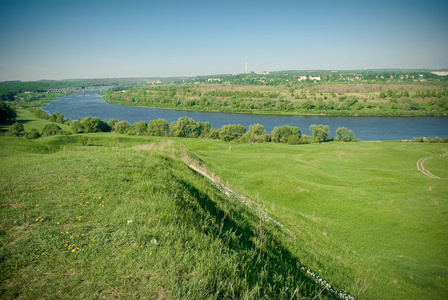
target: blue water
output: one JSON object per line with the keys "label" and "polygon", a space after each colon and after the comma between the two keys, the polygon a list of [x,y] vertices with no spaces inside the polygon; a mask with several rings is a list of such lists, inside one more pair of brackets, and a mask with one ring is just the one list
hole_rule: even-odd
{"label": "blue water", "polygon": [[57,111],[73,121],[87,117],[98,117],[103,120],[107,121],[111,119],[125,120],[132,124],[141,121],[148,123],[152,120],[160,118],[172,122],[184,116],[203,122],[209,121],[215,130],[229,124],[241,124],[248,129],[250,125],[261,123],[269,134],[275,126],[287,125],[300,127],[302,134],[312,135],[308,127],[313,124],[318,124],[328,125],[330,129],[330,136],[334,138],[336,129],[343,126],[353,130],[356,138],[367,141],[379,140],[377,141],[410,139],[417,137],[448,137],[448,117],[348,117],[264,115],[218,113],[196,112],[133,107],[110,104],[104,101],[97,91],[73,94],[54,100],[42,109],[51,115]]}

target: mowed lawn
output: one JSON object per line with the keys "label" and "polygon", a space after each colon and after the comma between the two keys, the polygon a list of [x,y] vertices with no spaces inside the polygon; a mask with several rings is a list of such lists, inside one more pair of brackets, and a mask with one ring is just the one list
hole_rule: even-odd
{"label": "mowed lawn", "polygon": [[[227,182],[233,189],[262,204],[268,212],[292,231],[297,255],[301,258],[301,262],[340,288],[346,287],[352,294],[366,298],[397,299],[441,299],[447,295],[448,249],[448,155],[442,156],[448,148],[446,144],[413,143],[405,142],[384,142],[330,143],[292,146],[276,144],[232,144],[232,154],[229,150],[229,143],[217,141],[184,139],[178,141],[199,157],[207,168],[221,177],[222,182]],[[416,163],[419,159],[428,156],[434,157],[424,162],[424,167],[441,179],[433,179],[418,171]]]}

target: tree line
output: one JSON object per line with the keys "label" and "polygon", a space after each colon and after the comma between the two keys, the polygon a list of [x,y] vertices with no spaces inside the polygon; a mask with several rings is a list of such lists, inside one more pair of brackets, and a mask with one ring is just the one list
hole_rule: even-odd
{"label": "tree line", "polygon": [[[148,123],[142,121],[131,125],[126,121],[119,121],[112,119],[107,122],[97,117],[88,117],[75,121],[65,119],[63,115],[58,112],[49,115],[44,111],[40,109],[36,109],[33,114],[39,118],[51,121],[52,123],[45,126],[42,133],[37,132],[34,130],[32,134],[25,133],[22,124],[16,123],[10,128],[9,135],[16,136],[24,136],[28,138],[37,138],[43,136],[62,134],[80,133],[111,132],[130,135],[149,136],[177,137],[188,138],[201,138],[220,139],[227,142],[233,141],[237,142],[260,143],[272,142],[276,143],[299,144],[317,143],[335,140],[348,142],[354,140],[354,132],[345,127],[341,127],[336,130],[336,138],[330,138],[329,133],[329,127],[324,125],[311,125],[309,129],[312,133],[312,137],[302,134],[299,128],[287,125],[275,127],[269,135],[262,124],[258,124],[250,125],[248,131],[242,124],[233,124],[225,125],[218,129],[212,128],[209,122],[199,122],[187,117],[181,117],[176,121],[169,123],[163,119],[157,119],[153,120]],[[69,125],[73,132],[68,132],[61,129],[56,123]]]}
{"label": "tree line", "polygon": [[203,92],[191,86],[163,86],[152,88],[135,88],[129,89],[124,92],[110,91],[103,93],[103,97],[107,102],[120,105],[151,107],[156,108],[235,113],[267,113],[320,114],[352,116],[412,116],[423,115],[433,116],[446,115],[448,111],[448,90],[434,91],[418,91],[412,94],[407,91],[398,92],[389,90],[378,94],[378,101],[354,95],[337,95],[333,93],[326,95],[321,94],[299,93],[290,92],[293,99],[288,99],[285,95],[275,92],[220,90],[211,90]]}

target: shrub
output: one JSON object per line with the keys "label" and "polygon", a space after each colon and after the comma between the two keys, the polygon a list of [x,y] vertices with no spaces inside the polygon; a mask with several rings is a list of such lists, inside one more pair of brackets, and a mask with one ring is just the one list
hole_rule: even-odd
{"label": "shrub", "polygon": [[61,128],[57,125],[53,123],[45,125],[42,131],[42,135],[45,136],[49,136],[53,135],[62,134],[63,132]]}
{"label": "shrub", "polygon": [[24,125],[17,122],[14,123],[14,124],[10,126],[9,130],[7,131],[7,135],[12,136],[19,136],[23,135],[24,131]]}
{"label": "shrub", "polygon": [[167,136],[168,134],[169,125],[167,121],[163,119],[157,119],[150,121],[150,122],[147,126],[147,131],[149,135],[154,136]]}
{"label": "shrub", "polygon": [[300,144],[300,138],[296,135],[293,135],[289,136],[287,143],[291,145],[296,145]]}
{"label": "shrub", "polygon": [[337,136],[336,140],[347,142],[353,140],[354,136],[354,135],[353,131],[348,129],[345,127],[338,127],[336,131]]}
{"label": "shrub", "polygon": [[37,129],[33,128],[29,131],[31,132],[25,132],[25,138],[32,140],[30,139],[36,139],[40,137],[41,135]]}

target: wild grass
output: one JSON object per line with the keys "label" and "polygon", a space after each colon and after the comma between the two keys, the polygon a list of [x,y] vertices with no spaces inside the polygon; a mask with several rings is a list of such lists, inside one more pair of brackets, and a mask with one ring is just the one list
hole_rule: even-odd
{"label": "wild grass", "polygon": [[47,137],[31,141],[19,138],[0,137],[0,278],[2,299],[71,298],[225,299],[299,299],[304,297],[335,298],[323,286],[311,280],[297,264],[298,259],[281,243],[282,230],[264,221],[253,211],[224,195],[202,176],[190,169],[179,159],[171,157],[170,145],[162,139],[153,140],[143,137],[123,137],[110,134],[90,134],[90,146],[80,146],[76,135]]}
{"label": "wild grass", "polygon": [[[390,142],[333,143],[295,146],[276,144],[232,144],[232,154],[228,151],[230,144],[218,141],[185,139],[177,141],[187,146],[210,171],[219,175],[222,180],[238,192],[263,205],[266,211],[290,229],[293,235],[288,247],[302,262],[334,285],[346,287],[352,295],[369,299],[441,299],[448,293],[447,287],[448,263],[446,253],[448,246],[447,230],[448,160],[446,156],[441,157],[443,145]],[[424,156],[434,156],[425,163],[425,168],[442,179],[431,179],[417,170],[416,162]]]}

